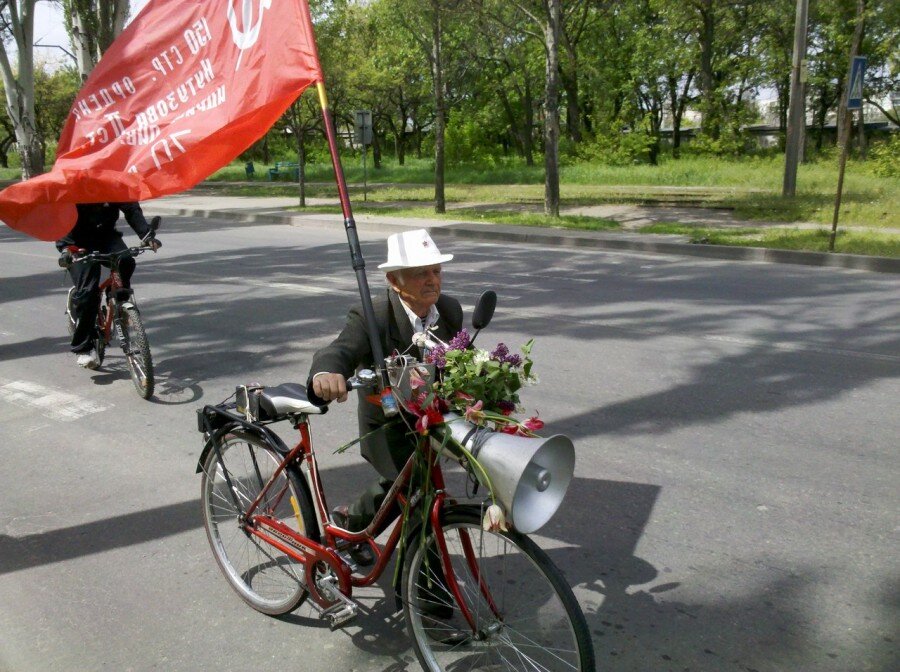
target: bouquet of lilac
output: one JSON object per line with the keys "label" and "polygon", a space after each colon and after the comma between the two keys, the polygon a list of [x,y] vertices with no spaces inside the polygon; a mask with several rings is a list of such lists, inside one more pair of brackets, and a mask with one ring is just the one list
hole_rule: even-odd
{"label": "bouquet of lilac", "polygon": [[519,391],[524,385],[537,382],[536,378],[532,373],[532,362],[530,355],[534,339],[528,341],[521,349],[521,355],[511,353],[505,344],[500,343],[491,351],[471,347],[471,337],[464,328],[445,345],[441,343],[426,356],[427,363],[433,363],[438,371],[438,379],[434,387],[434,393],[451,410],[457,411],[469,421],[482,426],[492,421],[498,430],[514,433],[527,433],[542,427],[543,423],[535,417],[523,422],[516,421],[511,414],[519,408]]}

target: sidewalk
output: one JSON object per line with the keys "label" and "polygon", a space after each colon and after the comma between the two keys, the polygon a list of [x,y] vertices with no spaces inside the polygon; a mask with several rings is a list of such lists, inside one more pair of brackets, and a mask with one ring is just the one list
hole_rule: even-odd
{"label": "sidewalk", "polygon": [[[748,223],[732,219],[728,210],[677,206],[654,207],[635,205],[608,205],[565,209],[565,214],[581,214],[623,221],[622,231],[591,231],[493,224],[467,220],[464,216],[457,220],[382,216],[369,214],[354,214],[355,221],[369,230],[388,232],[424,227],[434,235],[455,236],[470,239],[503,242],[511,241],[567,247],[582,247],[695,256],[720,259],[847,268],[875,272],[900,273],[900,259],[859,255],[693,244],[683,235],[640,234],[633,231],[638,226],[655,221],[673,221],[720,226],[761,226],[759,222]],[[146,202],[144,208],[148,215],[167,215],[302,226],[342,226],[342,216],[320,213],[301,213],[290,209],[297,206],[297,197],[249,197],[212,195],[191,191]],[[307,198],[308,205],[335,205],[336,199]],[[458,204],[453,210],[473,211],[471,204]],[[771,226],[799,226],[777,223],[762,223]]]}

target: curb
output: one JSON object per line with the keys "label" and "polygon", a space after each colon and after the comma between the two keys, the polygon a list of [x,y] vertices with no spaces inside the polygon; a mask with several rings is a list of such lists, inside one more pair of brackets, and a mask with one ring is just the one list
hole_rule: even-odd
{"label": "curb", "polygon": [[[547,229],[517,226],[453,222],[439,225],[423,225],[433,235],[497,242],[514,242],[563,247],[603,249],[700,257],[714,259],[840,268],[881,273],[900,273],[900,259],[896,258],[838,253],[828,253],[749,247],[736,247],[688,243],[679,237],[654,234],[614,234],[562,229]],[[329,227],[335,224],[335,215],[301,215],[287,214],[282,211],[257,211],[251,212],[182,208],[159,203],[153,212],[175,216],[223,220],[250,223]],[[391,232],[410,228],[410,222],[398,223],[381,221],[376,217],[361,217],[356,220],[372,230]]]}
{"label": "curb", "polygon": [[[311,226],[319,228],[333,227],[337,224],[342,226],[342,219],[334,219],[339,216],[324,214],[319,215],[313,214],[303,215],[287,214],[280,210],[247,212],[231,210],[212,210],[188,208],[158,204],[151,211],[156,214],[204,219],[214,219],[251,224],[301,226]],[[364,219],[356,219],[357,223],[364,222],[368,229],[381,232],[392,232],[405,230],[410,228],[408,224],[373,221],[368,221]]]}
{"label": "curb", "polygon": [[569,247],[587,247],[702,257],[716,259],[842,268],[885,273],[900,273],[900,259],[888,257],[747,247],[737,247],[690,243],[673,240],[659,240],[663,238],[678,238],[651,234],[640,234],[640,239],[609,234],[603,235],[571,230],[562,233],[558,230],[535,229],[523,231],[523,227],[502,225],[456,224],[431,230],[433,234],[455,236],[494,241],[507,241],[513,239],[518,242]]}

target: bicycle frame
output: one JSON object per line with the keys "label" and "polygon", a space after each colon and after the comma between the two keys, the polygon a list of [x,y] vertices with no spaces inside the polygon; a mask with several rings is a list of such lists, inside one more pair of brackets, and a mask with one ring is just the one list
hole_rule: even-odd
{"label": "bicycle frame", "polygon": [[[116,310],[116,292],[123,287],[119,273],[116,267],[111,267],[109,276],[98,286],[102,297],[105,297],[105,301],[101,301],[97,322],[101,337],[107,346],[111,339],[112,328]],[[107,306],[107,311],[103,311],[104,305]]]}
{"label": "bicycle frame", "polygon": [[[383,548],[373,540],[389,526],[389,512],[394,504],[407,505],[405,494],[410,485],[415,459],[412,455],[393,484],[370,525],[360,532],[351,532],[336,526],[331,522],[313,448],[307,418],[303,417],[294,424],[300,433],[300,440],[284,457],[255,500],[246,508],[242,517],[245,532],[277,548],[304,566],[306,570],[306,587],[318,605],[323,608],[330,608],[335,603],[319,593],[314,579],[318,563],[325,562],[335,570],[341,592],[349,599],[353,587],[365,587],[377,581],[398,546],[403,529],[403,515],[397,519]],[[303,536],[265,513],[257,513],[261,502],[266,499],[273,484],[288,465],[295,461],[299,463],[312,497],[320,533],[324,539],[324,544]],[[429,520],[436,538],[441,565],[447,585],[467,623],[476,632],[475,619],[462,595],[450,560],[440,515],[446,500],[444,477],[433,448],[429,442],[426,448],[428,459],[432,461],[430,480],[436,494],[429,512]],[[349,543],[368,543],[375,553],[376,563],[366,575],[354,576],[335,548],[339,539]],[[478,569],[473,545],[466,531],[460,530],[461,540],[468,567],[476,580],[487,603],[497,617],[501,616]],[[230,491],[234,492],[227,471],[223,470]],[[292,500],[295,515],[300,518],[297,502]],[[277,494],[276,504],[284,497],[286,491]],[[218,442],[214,441],[213,448],[218,454]],[[411,499],[418,499],[419,491]]]}

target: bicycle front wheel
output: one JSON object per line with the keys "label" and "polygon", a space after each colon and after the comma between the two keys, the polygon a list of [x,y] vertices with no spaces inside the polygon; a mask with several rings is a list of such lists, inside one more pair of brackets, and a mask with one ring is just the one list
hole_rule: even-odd
{"label": "bicycle front wheel", "polygon": [[595,672],[593,648],[585,618],[568,584],[544,552],[528,538],[517,532],[489,532],[482,530],[480,512],[470,508],[457,507],[448,510],[444,517],[443,529],[456,582],[475,623],[474,632],[462,615],[450,591],[440,565],[435,536],[431,531],[423,542],[415,541],[408,552],[403,583],[405,592],[404,612],[417,655],[423,668],[431,672],[450,670],[581,672]]}
{"label": "bicycle front wheel", "polygon": [[139,395],[144,399],[149,399],[153,394],[155,381],[152,361],[149,344],[140,313],[136,306],[130,305],[120,309],[121,324],[126,335],[125,341],[121,344],[125,352],[127,362],[131,377]]}
{"label": "bicycle front wheel", "polygon": [[[283,552],[248,532],[243,522],[244,511],[258,496],[281,462],[281,457],[272,447],[249,434],[234,431],[219,442],[219,450],[210,450],[204,463],[201,490],[201,500],[206,533],[217,563],[232,587],[245,602],[258,611],[270,615],[281,615],[296,609],[307,596],[303,566]],[[278,477],[259,504],[258,511],[274,518],[304,536],[318,541],[318,528],[307,490],[294,467],[287,467]]]}

